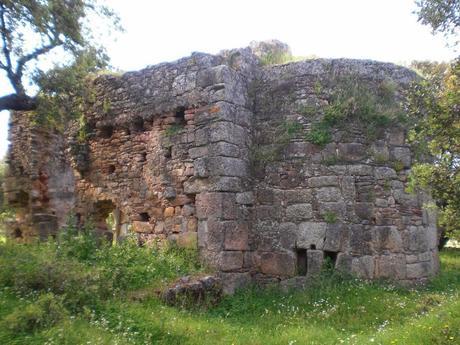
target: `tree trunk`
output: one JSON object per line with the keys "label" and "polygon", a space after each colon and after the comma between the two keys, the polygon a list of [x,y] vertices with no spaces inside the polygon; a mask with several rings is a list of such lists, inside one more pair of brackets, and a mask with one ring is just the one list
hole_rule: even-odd
{"label": "tree trunk", "polygon": [[0,111],[5,110],[27,111],[31,110],[35,110],[37,106],[36,98],[30,97],[26,95],[10,94],[0,98]]}

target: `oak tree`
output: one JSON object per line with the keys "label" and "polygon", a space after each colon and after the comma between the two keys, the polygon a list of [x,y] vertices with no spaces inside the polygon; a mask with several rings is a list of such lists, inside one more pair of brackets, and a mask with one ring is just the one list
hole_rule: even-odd
{"label": "oak tree", "polygon": [[[0,63],[0,70],[12,86],[14,92],[10,94],[0,97],[0,110],[35,110],[40,104],[40,95],[55,95],[60,92],[73,89],[70,83],[80,78],[86,73],[104,67],[107,63],[108,59],[102,47],[96,43],[91,29],[95,24],[112,29],[119,29],[118,18],[111,9],[95,0],[0,0],[0,32],[1,40]],[[39,91],[31,95],[26,89],[26,81],[32,82]],[[49,66],[51,61],[56,64],[53,72],[49,72],[49,68],[41,68],[44,58]],[[59,79],[57,75],[65,75],[67,79]]]}

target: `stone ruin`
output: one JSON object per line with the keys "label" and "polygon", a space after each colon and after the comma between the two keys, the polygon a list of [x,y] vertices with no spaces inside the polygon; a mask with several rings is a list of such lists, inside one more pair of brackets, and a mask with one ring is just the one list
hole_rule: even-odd
{"label": "stone ruin", "polygon": [[[263,283],[303,281],[320,271],[326,261],[334,267],[366,279],[386,278],[405,283],[424,281],[439,270],[435,214],[422,207],[429,197],[419,194],[408,194],[405,190],[413,157],[404,126],[396,121],[381,126],[370,136],[362,119],[346,119],[346,124],[332,129],[330,141],[322,145],[313,144],[309,134],[330,105],[332,96],[347,77],[365,88],[379,91],[385,82],[396,86],[391,96],[397,99],[416,77],[414,72],[396,65],[364,60],[336,59],[316,59],[269,66],[262,66],[257,44],[249,48],[225,51],[217,55],[198,53],[171,63],[164,63],[121,75],[100,75],[92,84],[93,95],[84,114],[86,138],[79,141],[77,124],[73,123],[63,132],[32,124],[28,114],[13,112],[10,131],[9,170],[5,185],[7,201],[18,211],[11,235],[22,241],[54,235],[72,212],[80,223],[91,218],[98,233],[119,238],[133,231],[143,243],[170,241],[187,248],[197,248],[203,262],[216,271],[229,292],[252,281]],[[114,224],[106,222],[110,214]]]}

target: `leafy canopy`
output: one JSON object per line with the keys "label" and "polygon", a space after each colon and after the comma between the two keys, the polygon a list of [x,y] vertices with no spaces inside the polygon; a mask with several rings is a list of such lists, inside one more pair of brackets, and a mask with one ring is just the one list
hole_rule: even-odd
{"label": "leafy canopy", "polygon": [[[429,189],[433,196],[440,211],[439,224],[448,236],[460,239],[460,58],[449,64],[443,63],[419,62],[412,66],[421,73],[425,79],[413,86],[408,98],[408,110],[410,114],[419,120],[410,133],[410,138],[418,149],[419,162],[413,166],[410,183],[410,189],[414,190],[418,188]],[[443,33],[448,37],[457,37],[460,24],[460,0],[455,0],[417,0],[419,22],[431,26],[433,32]]]}
{"label": "leafy canopy", "polygon": [[458,31],[460,26],[460,0],[419,0],[415,2],[418,8],[416,12],[419,20],[422,24],[430,26],[434,33],[443,33],[446,37],[458,35]]}
{"label": "leafy canopy", "polygon": [[[99,27],[105,27],[109,29],[119,29],[119,19],[109,8],[95,0],[1,0],[0,5],[0,30],[2,49],[0,53],[0,69],[7,78],[14,89],[14,93],[0,98],[0,110],[8,109],[13,110],[32,110],[37,108],[39,101],[36,96],[29,96],[26,91],[24,80],[28,75],[38,88],[53,95],[62,91],[62,87],[58,86],[61,79],[54,78],[67,67],[75,68],[80,71],[74,73],[74,78],[80,78],[84,74],[81,68],[86,68],[86,72],[105,66],[108,60],[101,46],[97,43],[89,24],[97,22]],[[46,73],[39,62],[46,56],[46,62],[54,62],[57,67],[56,72],[50,74],[50,79],[46,80]],[[56,65],[63,60],[68,63]],[[88,65],[89,57],[94,61]],[[83,66],[75,67],[82,62]],[[51,81],[55,83],[51,86]]]}
{"label": "leafy canopy", "polygon": [[441,212],[439,222],[449,235],[460,239],[460,59],[445,68],[433,63],[433,68],[424,81],[414,86],[409,96],[409,113],[420,119],[410,134],[410,138],[417,146],[420,162],[429,159],[429,163],[420,163],[415,165],[412,170],[411,183],[410,188],[413,190],[419,187],[430,190]]}

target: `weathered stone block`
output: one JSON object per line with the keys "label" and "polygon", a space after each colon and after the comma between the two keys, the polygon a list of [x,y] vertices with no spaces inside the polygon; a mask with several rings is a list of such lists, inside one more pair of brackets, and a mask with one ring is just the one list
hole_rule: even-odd
{"label": "weathered stone block", "polygon": [[248,232],[248,227],[247,223],[237,222],[226,222],[225,227],[225,238],[224,249],[229,250],[244,251],[249,249],[248,240],[249,235]]}
{"label": "weathered stone block", "polygon": [[297,237],[297,242],[296,246],[299,248],[309,249],[313,246],[317,249],[322,249],[324,244],[324,240],[326,235],[327,223],[309,222],[304,222],[299,224],[298,234]]}
{"label": "weathered stone block", "polygon": [[233,192],[239,192],[243,189],[243,185],[240,177],[236,177],[226,176],[215,176],[217,177],[212,177],[208,180],[207,189],[208,191]]}
{"label": "weathered stone block", "polygon": [[279,246],[283,249],[293,250],[296,246],[297,235],[298,231],[298,227],[295,223],[288,222],[279,224],[279,231],[277,232],[277,236],[279,239]]}
{"label": "weathered stone block", "polygon": [[410,226],[407,230],[402,233],[402,237],[403,241],[404,249],[409,252],[424,252],[428,250],[428,242],[426,230],[424,227]]}
{"label": "weathered stone block", "polygon": [[213,175],[227,176],[244,177],[249,177],[248,163],[242,159],[229,157],[215,157],[213,158],[209,158],[209,168],[213,173]]}
{"label": "weathered stone block", "polygon": [[294,190],[288,190],[284,191],[285,199],[287,204],[297,204],[310,203],[313,199],[313,194],[311,190],[307,189],[296,189]]}
{"label": "weathered stone block", "polygon": [[319,202],[318,204],[318,208],[319,214],[323,217],[328,213],[333,213],[338,219],[343,218],[346,212],[346,206],[345,202],[341,201],[337,202]]}
{"label": "weathered stone block", "polygon": [[343,176],[341,180],[342,194],[345,199],[354,201],[356,197],[355,180],[354,176]]}
{"label": "weathered stone block", "polygon": [[361,255],[373,255],[372,240],[372,231],[368,229],[361,225],[352,225],[351,227],[350,246],[352,254]]}
{"label": "weathered stone block", "polygon": [[132,224],[133,231],[140,233],[149,233],[153,232],[155,225],[148,222],[137,221],[133,221]]}
{"label": "weathered stone block", "polygon": [[223,291],[224,294],[230,295],[234,293],[239,289],[241,289],[247,286],[251,283],[251,276],[249,272],[243,272],[241,273],[221,273],[219,276],[223,283],[224,288]]}
{"label": "weathered stone block", "polygon": [[375,178],[378,179],[392,179],[397,177],[397,175],[394,169],[387,167],[376,167],[375,170]]}
{"label": "weathered stone block", "polygon": [[255,208],[256,213],[256,217],[260,220],[279,220],[281,217],[282,211],[281,213],[281,208],[277,206],[261,205]]}
{"label": "weathered stone block", "polygon": [[394,147],[391,152],[391,159],[395,161],[401,162],[405,168],[406,168],[410,167],[411,163],[411,152],[409,148],[407,147]]}
{"label": "weathered stone block", "polygon": [[203,158],[199,158],[194,161],[194,175],[201,178],[210,176],[210,172],[209,159],[205,157]]}
{"label": "weathered stone block", "polygon": [[339,253],[337,256],[336,267],[337,270],[344,272],[351,272],[352,266],[352,262],[353,258],[351,255],[343,253]]}
{"label": "weathered stone block", "polygon": [[334,202],[338,201],[343,198],[342,197],[340,189],[336,187],[323,187],[316,190],[316,197],[318,201],[325,202]]}
{"label": "weathered stone block", "polygon": [[405,256],[401,254],[397,254],[395,255],[385,255],[376,257],[376,264],[375,277],[377,278],[400,279],[406,279],[406,267]]}
{"label": "weathered stone block", "polygon": [[196,205],[195,203],[196,210],[196,214],[198,219],[205,219],[211,216],[216,217],[222,217],[223,213],[223,199],[224,193],[216,193],[213,192],[209,193],[201,193],[196,196]]}
{"label": "weathered stone block", "polygon": [[240,251],[223,251],[221,254],[220,258],[219,267],[222,271],[232,271],[237,270],[242,268],[243,264],[243,253]]}
{"label": "weathered stone block", "polygon": [[356,215],[360,218],[366,220],[370,220],[374,215],[374,210],[373,203],[367,202],[359,202],[355,203],[354,208]]}
{"label": "weathered stone block", "polygon": [[327,224],[324,245],[323,250],[327,251],[336,252],[340,251],[343,243],[344,238],[347,237],[347,229],[345,225],[341,223],[336,223],[334,224]]}
{"label": "weathered stone block", "polygon": [[372,234],[375,249],[380,251],[387,250],[393,253],[397,253],[402,252],[403,248],[403,244],[401,236],[399,232],[395,226],[374,226],[372,230],[373,236]]}
{"label": "weathered stone block", "polygon": [[407,279],[418,279],[430,276],[432,273],[432,268],[430,262],[421,262],[417,263],[407,264],[407,269],[406,267],[407,275]]}
{"label": "weathered stone block", "polygon": [[404,145],[405,141],[405,133],[404,129],[400,128],[393,128],[388,134],[388,140],[391,145]]}
{"label": "weathered stone block", "polygon": [[245,128],[242,127],[231,122],[224,121],[220,121],[215,123],[211,126],[210,137],[210,141],[213,143],[220,142],[224,142],[233,144],[237,146],[244,145],[248,140],[248,134]]}
{"label": "weathered stone block", "polygon": [[365,158],[367,154],[366,151],[365,146],[359,143],[348,143],[344,144],[340,143],[338,146],[338,155],[340,159],[348,161],[358,161]]}
{"label": "weathered stone block", "polygon": [[312,177],[308,179],[308,183],[309,187],[315,187],[313,188],[322,187],[338,187],[339,185],[339,180],[337,176],[321,176],[317,177]]}
{"label": "weathered stone block", "polygon": [[223,247],[224,239],[224,227],[221,221],[212,218],[207,220],[198,222],[198,248],[205,248],[210,251],[217,252],[221,251]]}
{"label": "weathered stone block", "polygon": [[240,150],[238,146],[234,144],[232,144],[225,142],[219,142],[212,144],[210,147],[210,151],[211,151],[213,155],[217,156],[232,157],[240,157]]}
{"label": "weathered stone block", "polygon": [[351,273],[362,279],[372,279],[374,276],[375,265],[374,264],[374,257],[370,256],[361,256],[363,257],[353,258],[352,262]]}
{"label": "weathered stone block", "polygon": [[197,247],[197,233],[195,232],[187,232],[183,233],[179,233],[177,238],[176,243],[178,247],[190,249],[196,249]]}
{"label": "weathered stone block", "polygon": [[360,164],[355,164],[357,165],[350,165],[348,166],[349,172],[350,175],[361,176],[372,176],[374,173],[374,169],[372,166]]}
{"label": "weathered stone block", "polygon": [[257,202],[261,204],[272,205],[274,202],[274,193],[273,189],[267,188],[261,188],[257,190],[256,195]]}
{"label": "weathered stone block", "polygon": [[307,276],[310,277],[316,275],[320,273],[323,266],[324,260],[324,255],[323,251],[319,250],[307,250]]}
{"label": "weathered stone block", "polygon": [[310,204],[296,204],[292,205],[289,205],[286,209],[286,218],[290,220],[303,220],[312,218],[313,214],[312,205]]}
{"label": "weathered stone block", "polygon": [[286,253],[278,252],[263,252],[258,255],[258,264],[262,273],[275,276],[280,276],[284,277],[289,276],[294,276],[296,268],[295,261],[293,256]]}
{"label": "weathered stone block", "polygon": [[240,193],[237,193],[236,196],[236,201],[238,204],[247,205],[252,205],[254,202],[254,197],[253,192],[244,192]]}
{"label": "weathered stone block", "polygon": [[195,217],[191,217],[187,220],[186,231],[191,232],[196,232],[197,230],[197,226],[198,222],[196,218]]}

